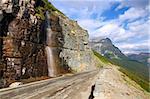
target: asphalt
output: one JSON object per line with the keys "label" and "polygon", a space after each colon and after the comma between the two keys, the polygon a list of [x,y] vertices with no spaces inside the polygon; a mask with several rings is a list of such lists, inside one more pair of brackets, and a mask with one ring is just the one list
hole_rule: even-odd
{"label": "asphalt", "polygon": [[77,74],[71,75],[68,76],[68,75],[56,78],[49,79],[35,82],[22,85],[19,86],[15,88],[9,88],[1,89],[0,92],[0,99],[88,99],[91,93],[91,88],[92,86],[95,82],[97,75],[99,71],[100,70],[92,70],[94,71],[85,72]]}

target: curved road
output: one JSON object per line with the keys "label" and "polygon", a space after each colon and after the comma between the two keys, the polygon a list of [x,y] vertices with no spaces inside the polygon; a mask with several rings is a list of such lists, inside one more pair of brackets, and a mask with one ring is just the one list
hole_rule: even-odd
{"label": "curved road", "polygon": [[88,99],[91,93],[91,88],[92,86],[95,82],[98,72],[98,70],[93,70],[95,71],[83,72],[85,73],[76,74],[71,76],[67,76],[50,79],[45,80],[31,83],[22,85],[15,88],[9,88],[1,89],[0,92],[0,99]]}

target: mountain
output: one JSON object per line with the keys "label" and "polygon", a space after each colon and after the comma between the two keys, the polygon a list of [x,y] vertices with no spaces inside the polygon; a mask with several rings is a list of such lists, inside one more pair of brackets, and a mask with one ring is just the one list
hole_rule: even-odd
{"label": "mountain", "polygon": [[109,38],[101,39],[95,38],[97,39],[94,39],[90,40],[90,46],[95,50],[101,54],[101,55],[106,56],[112,59],[115,58],[119,58],[117,59],[121,58],[125,58],[125,56],[118,48],[113,45],[111,40]]}
{"label": "mountain", "polygon": [[146,65],[150,66],[150,53],[146,53],[142,52],[143,53],[135,54],[127,54],[127,55],[131,60],[135,60],[140,62]]}
{"label": "mountain", "polygon": [[120,71],[124,72],[127,75],[132,79],[136,81],[138,83],[144,88],[145,88],[145,89],[150,91],[149,86],[149,67],[146,65],[142,63],[137,61],[138,60],[133,60],[129,58],[120,51],[116,46],[112,44],[112,41],[108,38],[100,39],[102,38],[98,39],[100,38],[95,38],[90,40],[90,45],[92,49],[108,59],[114,64],[120,66]]}
{"label": "mountain", "polygon": [[76,21],[70,19],[57,9],[47,0],[3,0],[3,2],[0,2],[0,80],[2,79],[6,80],[6,85],[9,85],[13,81],[23,79],[27,79],[33,77],[35,78],[45,76],[52,77],[56,77],[61,75],[67,72],[74,72],[76,73],[90,70],[95,69],[95,63],[93,59],[93,51],[89,48],[88,39],[88,32],[79,26]]}
{"label": "mountain", "polygon": [[[24,99],[28,98],[37,99],[49,98],[62,99],[62,98],[67,99],[118,99],[122,98],[127,99],[139,98],[140,99],[147,99],[148,95],[147,92],[139,87],[137,83],[127,77],[127,75],[136,80],[137,75],[133,75],[133,73],[138,73],[143,76],[142,73],[147,74],[143,69],[144,65],[141,69],[137,62],[135,66],[139,71],[139,67],[142,72],[137,71],[135,72],[133,66],[129,66],[125,63],[130,61],[118,48],[114,46],[109,38],[101,40],[96,41],[91,45],[97,44],[96,49],[99,53],[91,49],[88,42],[88,32],[80,27],[77,22],[70,19],[57,9],[49,2],[51,0],[1,0],[0,3],[0,88],[10,87],[6,89],[0,89],[0,97],[4,99],[15,98],[20,98]],[[120,68],[113,63],[118,64],[126,69]],[[145,85],[145,84],[141,78],[139,82]],[[101,53],[102,55],[98,54]]]}
{"label": "mountain", "polygon": [[[131,79],[134,78],[138,78],[138,76],[136,75],[133,76],[133,73],[131,76],[131,73],[127,71],[123,71],[121,67],[117,68],[119,67],[115,64],[109,59],[103,56],[97,52],[95,51],[93,51],[95,55],[99,60],[102,66],[98,75],[98,79],[96,79],[96,81],[95,86],[94,84],[92,88],[95,87],[93,93],[93,95],[94,99],[101,99],[105,97],[105,99],[118,99],[122,98],[127,99],[137,98],[138,97],[140,99],[148,99],[148,98],[150,95],[150,93],[146,92],[139,84],[141,84],[142,83],[138,83],[137,79]],[[147,87],[149,87],[148,85]],[[92,99],[91,97],[90,99]]]}

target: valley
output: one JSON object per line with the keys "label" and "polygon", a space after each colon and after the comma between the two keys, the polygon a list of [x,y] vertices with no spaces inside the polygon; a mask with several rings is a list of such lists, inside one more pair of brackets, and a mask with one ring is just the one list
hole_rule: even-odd
{"label": "valley", "polygon": [[[149,54],[143,53],[138,54],[140,55],[126,55],[117,47],[113,43],[110,38],[95,37],[89,40],[91,33],[91,31],[86,30],[78,24],[82,21],[78,20],[74,20],[66,15],[60,10],[56,8],[50,0],[2,0],[0,3],[0,99],[149,99],[150,95],[150,72],[149,74],[150,67],[146,64],[148,64]],[[90,27],[92,27],[91,23],[90,19]],[[94,26],[98,24],[94,22]]]}

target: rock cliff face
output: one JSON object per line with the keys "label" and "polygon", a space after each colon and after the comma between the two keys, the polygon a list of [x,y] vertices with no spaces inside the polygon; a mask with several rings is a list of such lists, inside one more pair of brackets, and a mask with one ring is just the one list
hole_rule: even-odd
{"label": "rock cliff face", "polygon": [[142,62],[139,62],[135,60],[131,59],[126,56],[116,47],[112,44],[111,40],[107,38],[105,39],[99,39],[95,38],[97,39],[92,40],[90,44],[91,44],[92,49],[96,51],[100,54],[101,54],[111,61],[112,63],[116,64],[121,67],[120,70],[121,71],[125,73],[127,75],[132,79],[135,81],[145,89],[148,91],[150,90],[149,87],[149,82],[150,78],[149,80],[150,75],[149,72],[149,68],[147,64],[143,64]]}
{"label": "rock cliff face", "polygon": [[104,56],[110,56],[109,53],[110,55],[111,53],[111,57],[108,58],[125,58],[126,57],[118,48],[113,45],[111,40],[108,38],[100,39],[102,38],[95,38],[91,40],[90,41],[90,46],[91,46],[93,50],[95,50]]}
{"label": "rock cliff face", "polygon": [[[57,76],[62,73],[68,71],[72,71],[79,72],[93,69],[94,67],[93,54],[91,50],[88,46],[88,35],[87,31],[82,29],[75,21],[71,20],[64,15],[46,0],[2,0],[0,3],[0,63],[3,65],[0,65],[0,78],[9,79],[16,79],[32,77],[43,76],[47,76],[49,71],[48,72],[48,67],[50,63],[48,56],[54,56],[53,59],[56,66],[57,64],[57,73],[54,75]],[[48,45],[51,49],[50,54],[46,48]],[[50,16],[46,19],[46,11],[48,11]],[[48,35],[48,28],[52,34],[50,38]],[[49,44],[49,38],[52,44]],[[48,19],[49,21],[51,23],[48,23]],[[46,26],[49,24],[49,27]]]}

